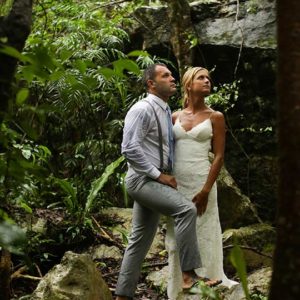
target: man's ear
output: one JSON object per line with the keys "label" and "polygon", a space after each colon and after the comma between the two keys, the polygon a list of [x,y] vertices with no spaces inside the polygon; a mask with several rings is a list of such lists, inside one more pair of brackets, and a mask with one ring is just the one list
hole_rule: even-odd
{"label": "man's ear", "polygon": [[148,82],[148,86],[151,87],[155,87],[156,83],[154,80],[149,79]]}
{"label": "man's ear", "polygon": [[154,87],[156,84],[156,82],[154,80],[150,79],[147,81],[151,84],[150,85]]}

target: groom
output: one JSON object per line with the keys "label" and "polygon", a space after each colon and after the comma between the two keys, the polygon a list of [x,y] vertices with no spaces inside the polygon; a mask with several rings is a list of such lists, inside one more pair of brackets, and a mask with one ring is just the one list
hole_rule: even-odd
{"label": "groom", "polygon": [[194,269],[201,267],[200,255],[199,255],[195,228],[197,213],[195,205],[186,199],[176,190],[177,184],[175,178],[170,174],[172,170],[173,146],[170,110],[167,101],[176,91],[175,80],[170,71],[164,64],[152,64],[144,71],[143,80],[148,93],[146,98],[132,106],[125,119],[122,146],[122,153],[128,161],[128,171],[126,177],[126,187],[129,194],[134,200],[132,226],[132,230],[129,242],[124,255],[116,289],[116,300],[122,300],[133,299],[140,272],[141,265],[151,245],[156,232],[161,214],[174,217],[176,241],[180,257],[180,263],[183,275],[183,289],[189,289],[197,279]]}

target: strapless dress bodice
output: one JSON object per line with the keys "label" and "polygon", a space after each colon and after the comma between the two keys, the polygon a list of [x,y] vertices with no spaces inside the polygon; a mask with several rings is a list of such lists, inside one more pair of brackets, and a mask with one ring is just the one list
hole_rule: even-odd
{"label": "strapless dress bodice", "polygon": [[184,172],[183,165],[187,168],[195,168],[195,173],[207,173],[209,169],[210,165],[208,155],[211,150],[212,128],[212,124],[209,118],[200,123],[195,126],[190,130],[186,131],[182,126],[178,118],[175,123],[173,127],[173,131],[175,139],[174,171],[174,174]]}

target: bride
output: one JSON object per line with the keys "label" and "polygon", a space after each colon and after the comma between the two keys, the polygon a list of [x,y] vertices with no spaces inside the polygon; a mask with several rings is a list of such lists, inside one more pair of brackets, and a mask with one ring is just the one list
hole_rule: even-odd
{"label": "bride", "polygon": [[[184,94],[183,105],[183,110],[173,113],[173,130],[175,138],[175,149],[174,172],[178,186],[178,190],[196,205],[198,213],[197,224],[197,234],[198,244],[200,251],[202,267],[196,270],[198,276],[212,278],[218,278],[222,280],[222,285],[229,287],[238,283],[227,278],[223,270],[223,259],[222,236],[217,203],[217,193],[216,180],[223,164],[225,143],[225,121],[222,112],[215,111],[206,105],[204,99],[211,93],[211,80],[208,71],[201,67],[194,67],[187,70],[183,77],[182,82]],[[170,218],[167,225],[166,248],[168,252],[169,268],[168,291],[168,298],[172,300],[179,299],[182,285],[182,275],[180,269],[179,258],[174,235],[174,226]],[[209,161],[209,152],[213,152],[214,156],[212,163]]]}

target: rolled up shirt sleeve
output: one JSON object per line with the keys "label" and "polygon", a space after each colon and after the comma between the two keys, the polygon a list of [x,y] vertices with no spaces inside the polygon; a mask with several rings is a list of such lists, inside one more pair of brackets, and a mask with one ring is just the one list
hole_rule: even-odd
{"label": "rolled up shirt sleeve", "polygon": [[146,156],[143,149],[142,144],[149,129],[151,118],[150,114],[145,108],[139,107],[141,108],[135,108],[130,110],[127,114],[125,121],[123,133],[122,149],[122,153],[126,158],[128,162],[135,172],[141,174],[145,175],[153,179],[157,179],[161,173]]}

